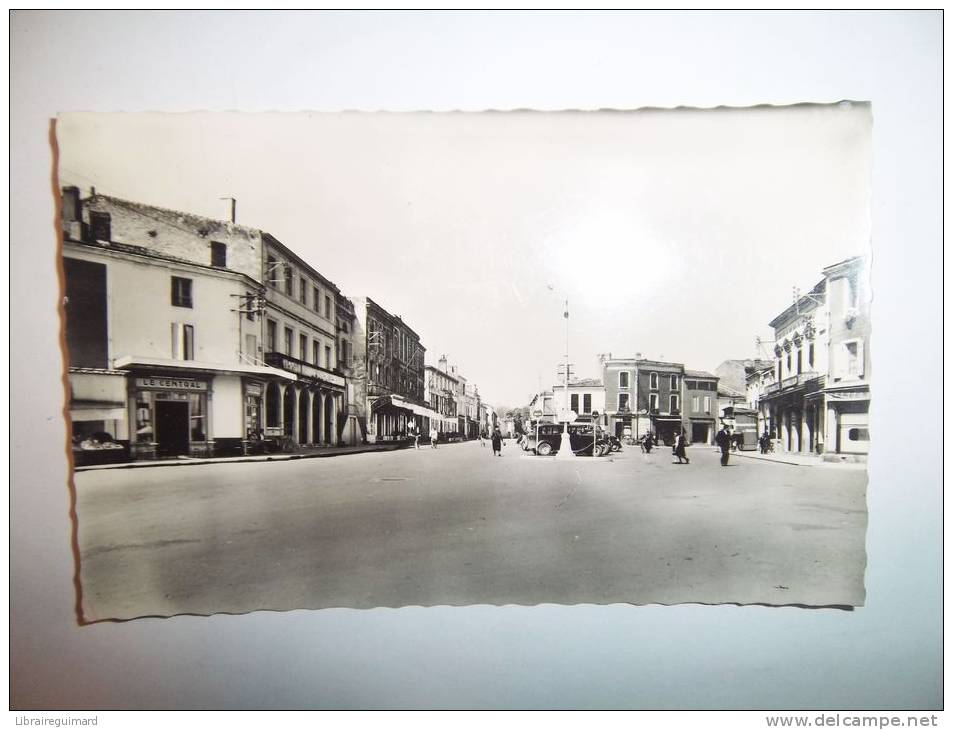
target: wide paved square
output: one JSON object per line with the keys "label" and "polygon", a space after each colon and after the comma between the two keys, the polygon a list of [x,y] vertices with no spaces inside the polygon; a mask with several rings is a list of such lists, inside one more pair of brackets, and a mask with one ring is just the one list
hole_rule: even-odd
{"label": "wide paved square", "polygon": [[144,616],[333,607],[561,603],[745,603],[855,606],[864,603],[866,471],[841,465],[801,467],[736,457],[723,469],[713,448],[689,448],[690,465],[676,465],[666,448],[647,456],[632,447],[610,457],[564,460],[522,454],[509,440],[500,458],[475,442],[409,450],[279,462],[209,464],[89,471],[75,474],[83,616],[86,621]]}

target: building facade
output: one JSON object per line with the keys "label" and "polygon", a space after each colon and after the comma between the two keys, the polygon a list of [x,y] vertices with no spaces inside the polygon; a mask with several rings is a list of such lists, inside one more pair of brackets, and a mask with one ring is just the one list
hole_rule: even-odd
{"label": "building facade", "polygon": [[63,190],[63,262],[67,292],[64,302],[69,360],[70,410],[74,439],[87,444],[93,435],[107,436],[128,449],[127,459],[241,453],[250,428],[260,427],[262,395],[268,383],[295,383],[298,377],[246,356],[245,348],[260,335],[259,309],[263,306],[260,275],[261,233],[253,229],[94,194],[83,201],[76,187]]}
{"label": "building facade", "polygon": [[355,382],[358,376],[357,362],[354,356],[355,348],[354,340],[356,328],[356,318],[353,303],[338,291],[336,301],[336,312],[338,340],[337,351],[338,370],[343,373],[345,380],[344,411],[341,415],[343,426],[340,438],[343,445],[355,445],[366,442],[366,420],[362,419],[362,414],[358,403]]}
{"label": "building facade", "polygon": [[718,417],[723,417],[728,408],[733,413],[736,408],[751,408],[748,393],[748,379],[752,374],[772,365],[771,361],[760,359],[733,359],[724,361],[715,369],[715,373],[718,377]]}
{"label": "building facade", "polygon": [[351,297],[355,315],[354,357],[363,362],[362,377],[355,380],[357,402],[362,403],[367,425],[367,440],[373,443],[406,438],[416,430],[422,433],[429,429],[429,419],[439,419],[439,413],[430,409],[425,399],[425,350],[418,335],[399,316],[391,314],[369,297]]}
{"label": "building facade", "polygon": [[557,410],[553,390],[543,390],[533,395],[527,409],[530,422],[535,422],[554,423],[557,415]]}
{"label": "building facade", "polygon": [[784,451],[794,452],[819,453],[823,448],[823,401],[821,396],[827,364],[829,333],[826,306],[826,280],[822,279],[810,292],[796,301],[769,324],[775,331],[774,383],[766,387],[762,403],[768,415],[769,430]]}
{"label": "building facade", "polygon": [[870,447],[869,417],[871,368],[869,340],[871,331],[870,316],[870,293],[866,257],[854,257],[828,267],[823,271],[827,285],[828,322],[830,335],[828,365],[823,392],[823,401],[825,433],[824,452],[827,457],[838,459],[847,456],[865,459]]}
{"label": "building facade", "polygon": [[770,323],[775,330],[773,382],[766,382],[759,407],[773,436],[785,451],[821,454],[832,459],[864,458],[869,450],[870,359],[869,354],[869,294],[865,257],[855,257],[823,269],[824,278],[806,295],[798,299]]}
{"label": "building facade", "polygon": [[[602,423],[606,409],[606,392],[603,382],[599,379],[578,379],[570,381],[568,391],[569,403],[567,409],[577,414],[577,420],[590,421],[594,412],[599,414],[599,422]],[[564,384],[553,386],[552,391],[557,414],[566,409],[567,388]]]}
{"label": "building facade", "polygon": [[442,355],[436,366],[430,365],[425,366],[425,398],[431,410],[439,415],[432,420],[431,426],[435,424],[439,433],[449,433],[457,431],[457,411],[456,396],[457,378],[449,372],[447,357]]}
{"label": "building facade", "polygon": [[605,385],[607,424],[610,431],[621,438],[628,429],[635,438],[650,432],[668,445],[673,443],[675,436],[683,428],[689,429],[682,416],[684,368],[682,364],[644,359],[637,354],[635,358],[613,358],[609,356],[603,360],[603,381]]}
{"label": "building facade", "polygon": [[718,397],[719,379],[717,375],[704,371],[686,370],[684,371],[683,408],[683,418],[686,434],[690,442],[696,444],[714,444],[714,437],[718,429]]}
{"label": "building facade", "polygon": [[[263,360],[265,364],[296,374],[297,380],[293,383],[272,382],[266,385],[264,401],[265,434],[289,436],[296,444],[319,445],[341,445],[347,419],[345,374],[338,366],[337,311],[338,288],[301,258],[270,234],[262,233],[262,278],[265,285],[265,307],[262,313]],[[249,336],[247,352],[256,346]]]}

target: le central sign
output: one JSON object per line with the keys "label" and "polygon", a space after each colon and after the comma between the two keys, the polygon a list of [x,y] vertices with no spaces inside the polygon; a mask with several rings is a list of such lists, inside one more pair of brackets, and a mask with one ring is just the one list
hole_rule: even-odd
{"label": "le central sign", "polygon": [[207,382],[188,378],[143,377],[137,377],[135,381],[137,387],[146,389],[165,390],[207,391],[208,386]]}

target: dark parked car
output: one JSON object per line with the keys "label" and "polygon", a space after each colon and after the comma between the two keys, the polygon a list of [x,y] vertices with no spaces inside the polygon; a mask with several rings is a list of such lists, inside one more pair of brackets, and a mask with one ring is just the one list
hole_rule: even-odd
{"label": "dark parked car", "polygon": [[[536,439],[535,450],[537,454],[545,456],[557,453],[560,449],[563,428],[563,424],[540,424],[536,430]],[[593,456],[593,426],[589,424],[569,424],[570,445],[574,455]],[[609,452],[609,442],[605,432],[600,429],[595,441],[596,453],[599,457]]]}

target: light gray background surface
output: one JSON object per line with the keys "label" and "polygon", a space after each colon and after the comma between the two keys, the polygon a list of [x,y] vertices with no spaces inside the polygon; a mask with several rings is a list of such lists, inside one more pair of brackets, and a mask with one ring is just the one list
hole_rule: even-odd
{"label": "light gray background surface", "polygon": [[[934,399],[941,386],[941,16],[939,12],[787,13],[354,13],[306,14],[48,13],[12,13],[11,474],[12,705],[16,708],[775,708],[932,709],[941,706],[941,412]],[[298,611],[77,626],[75,619],[57,304],[55,228],[48,120],[60,111],[574,108],[821,102],[870,99],[874,118],[873,283],[873,451],[870,462],[867,606],[854,612],[753,607],[561,606]]]}

